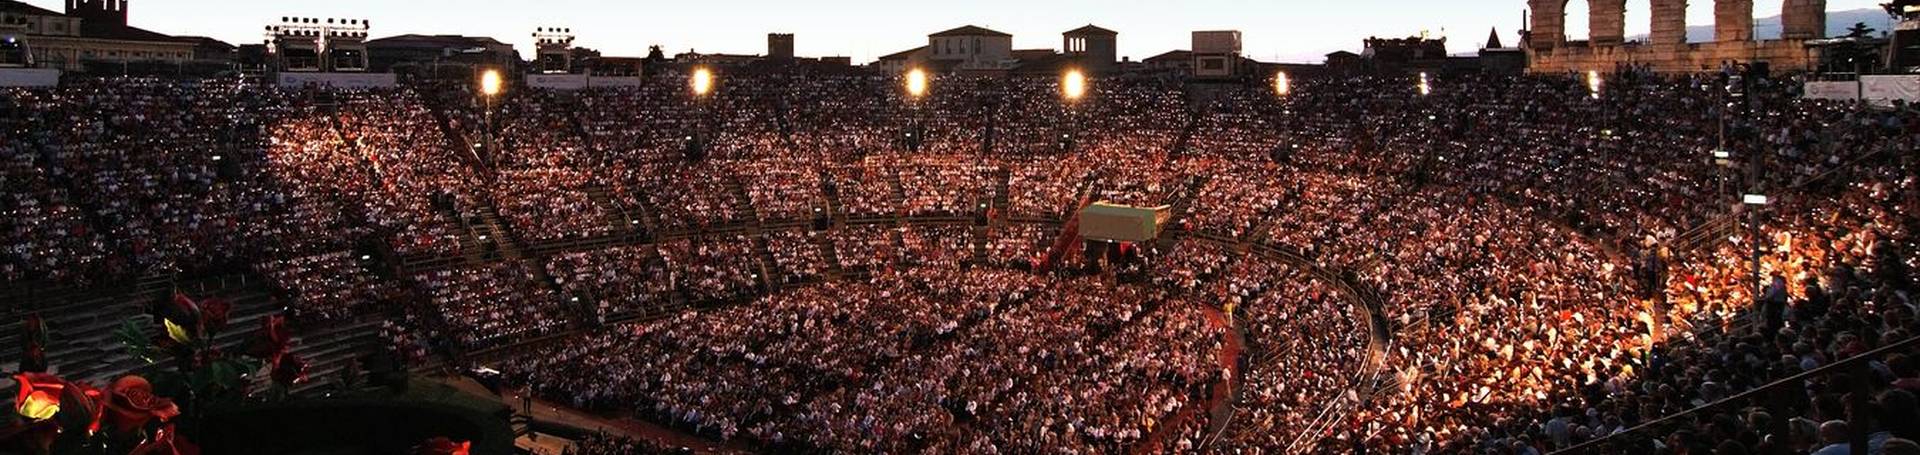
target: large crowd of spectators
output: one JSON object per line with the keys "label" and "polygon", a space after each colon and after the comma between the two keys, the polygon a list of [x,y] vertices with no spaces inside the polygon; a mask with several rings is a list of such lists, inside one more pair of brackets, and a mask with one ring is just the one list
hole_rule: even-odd
{"label": "large crowd of spectators", "polygon": [[[1300,79],[1285,97],[1258,83],[1191,86],[1151,77],[1096,78],[1084,99],[1062,100],[1052,78],[942,76],[929,97],[904,96],[892,76],[749,76],[702,98],[684,90],[685,75],[666,74],[638,87],[567,92],[525,88],[487,104],[463,86],[428,83],[384,90],[280,89],[232,80],[76,79],[56,88],[0,91],[0,281],[81,283],[238,268],[268,276],[304,320],[347,319],[378,312],[381,302],[405,302],[403,339],[456,352],[488,349],[615,322],[679,303],[740,302],[722,309],[596,331],[509,366],[551,398],[585,407],[630,409],[722,438],[743,437],[769,446],[864,451],[1117,451],[1160,437],[1163,448],[1211,443],[1259,454],[1303,444],[1422,450],[1549,450],[1589,441],[1907,339],[1915,325],[1916,111],[1796,98],[1789,79],[1761,79],[1734,99],[1719,75],[1655,76],[1628,71],[1610,76],[1597,96],[1581,78],[1563,75],[1437,77],[1426,94],[1403,75]],[[1907,352],[1872,361],[1869,378],[1823,376],[1798,389],[1786,417],[1730,405],[1643,444],[1669,450],[1815,450],[1849,429],[1873,432],[1880,448],[1912,439],[1913,359]],[[1174,245],[1140,245],[1152,279],[1119,284],[1107,276],[1033,272],[1083,201],[1175,207]],[[1217,364],[1228,335],[1208,311],[1223,311],[1246,336],[1235,407],[1249,413],[1211,436],[1204,388],[1230,378]],[[368,250],[384,259],[461,258],[425,269],[383,275]],[[1871,410],[1845,409],[1844,378],[1872,391]],[[613,246],[594,244],[643,221],[654,235]],[[503,241],[541,246],[532,257],[489,255]],[[1773,204],[1739,209],[1741,192],[1767,193]],[[1786,440],[1767,437],[1774,421],[1796,429]],[[1293,265],[1248,252],[1258,246],[1296,260]],[[509,231],[475,228],[496,213]]]}

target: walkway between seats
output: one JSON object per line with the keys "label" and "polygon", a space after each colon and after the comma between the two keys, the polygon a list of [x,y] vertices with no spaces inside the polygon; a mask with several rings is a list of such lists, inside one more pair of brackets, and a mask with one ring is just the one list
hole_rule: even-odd
{"label": "walkway between seats", "polygon": [[[1183,436],[1173,433],[1181,430],[1203,407],[1212,420],[1208,428],[1221,424],[1217,419],[1222,419],[1230,413],[1235,387],[1233,381],[1240,377],[1238,360],[1244,348],[1244,340],[1241,334],[1229,320],[1229,316],[1219,309],[1211,306],[1203,306],[1208,320],[1215,328],[1222,329],[1225,339],[1217,359],[1219,370],[1226,372],[1226,377],[1214,384],[1205,403],[1190,403],[1183,407],[1171,418],[1162,422],[1141,444],[1135,446],[1131,452],[1135,454],[1169,453],[1167,440]],[[1201,443],[1198,437],[1212,432],[1206,431],[1196,436],[1195,444]]]}
{"label": "walkway between seats", "polygon": [[[627,438],[651,441],[665,445],[690,448],[699,454],[718,454],[753,453],[751,449],[739,443],[721,443],[630,417],[610,417],[595,415],[536,398],[533,404],[532,418],[539,421],[553,422],[589,430],[602,431]],[[522,413],[517,391],[509,390],[497,396],[479,384],[467,378],[435,377],[434,379],[481,397],[496,397],[518,413]]]}

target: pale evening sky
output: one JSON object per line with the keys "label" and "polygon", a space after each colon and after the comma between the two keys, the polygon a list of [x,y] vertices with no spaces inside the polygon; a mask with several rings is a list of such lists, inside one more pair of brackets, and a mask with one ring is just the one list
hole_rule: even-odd
{"label": "pale evening sky", "polygon": [[[699,1],[558,0],[130,0],[133,25],[168,34],[210,36],[237,44],[261,42],[263,27],[286,16],[370,19],[374,38],[407,33],[486,35],[516,45],[525,56],[531,54],[533,28],[543,26],[571,27],[578,36],[577,45],[597,49],[609,55],[639,56],[652,44],[662,45],[670,54],[687,51],[753,54],[764,53],[766,32],[796,33],[796,52],[803,56],[847,55],[864,64],[875,57],[925,44],[926,34],[970,23],[1013,34],[1015,48],[1059,48],[1060,32],[1091,23],[1120,32],[1120,55],[1139,59],[1188,46],[1192,30],[1236,29],[1243,32],[1246,54],[1259,60],[1317,63],[1327,51],[1359,49],[1361,39],[1371,36],[1412,36],[1426,29],[1432,36],[1448,35],[1450,53],[1471,52],[1484,41],[1490,28],[1498,27],[1502,40],[1512,46],[1526,5],[1524,0],[1454,0],[1442,2],[1404,0],[974,0],[951,2],[889,2],[873,0],[721,0]],[[1647,0],[1629,0],[1628,35],[1647,32]],[[1712,1],[1693,0],[1688,12],[1690,26],[1711,23]],[[1829,10],[1876,8],[1879,0],[1829,0]],[[1755,17],[1777,16],[1782,0],[1755,0]],[[1570,14],[1570,36],[1585,37],[1584,13]],[[64,0],[24,0],[42,7],[60,11]],[[1568,10],[1585,10],[1584,0],[1573,0]]]}

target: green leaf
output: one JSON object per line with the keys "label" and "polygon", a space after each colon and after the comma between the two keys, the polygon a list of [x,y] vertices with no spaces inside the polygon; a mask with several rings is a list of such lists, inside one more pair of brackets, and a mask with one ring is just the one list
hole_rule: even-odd
{"label": "green leaf", "polygon": [[136,319],[128,318],[116,331],[116,335],[125,346],[130,354],[149,364],[155,363],[155,349],[150,338],[140,326]]}
{"label": "green leaf", "polygon": [[167,333],[170,338],[179,343],[184,344],[191,344],[193,340],[185,328],[172,322],[173,321],[162,318],[162,321]]}

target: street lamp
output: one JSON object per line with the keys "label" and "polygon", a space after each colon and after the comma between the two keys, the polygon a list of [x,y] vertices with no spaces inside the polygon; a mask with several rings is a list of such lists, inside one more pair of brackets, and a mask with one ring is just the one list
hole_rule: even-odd
{"label": "street lamp", "polygon": [[927,74],[923,69],[915,68],[907,72],[905,80],[907,91],[913,98],[918,99],[924,96],[927,92],[929,88],[929,79]]}
{"label": "street lamp", "polygon": [[1598,71],[1590,70],[1587,74],[1587,87],[1592,98],[1597,99],[1600,97],[1601,90],[1603,85],[1603,81]]}
{"label": "street lamp", "polygon": [[909,95],[913,118],[906,135],[906,144],[909,150],[918,152],[925,140],[923,121],[923,113],[920,100],[926,95],[929,89],[929,76],[925,70],[918,68],[912,68],[905,75],[905,87]]}
{"label": "street lamp", "polygon": [[1425,96],[1429,95],[1431,92],[1431,88],[1428,73],[1422,71],[1419,75],[1417,86],[1420,95]]}
{"label": "street lamp", "polygon": [[1076,102],[1085,95],[1087,80],[1085,74],[1077,69],[1070,69],[1063,76],[1061,85],[1063,94],[1068,102]]}
{"label": "street lamp", "polygon": [[694,70],[692,77],[690,81],[692,89],[695,95],[702,96],[708,95],[712,90],[714,81],[714,77],[712,73],[709,69],[702,67]]}
{"label": "street lamp", "polygon": [[483,72],[480,82],[481,90],[484,95],[491,97],[498,95],[502,88],[502,77],[498,70],[490,69]]}
{"label": "street lamp", "polygon": [[685,145],[685,154],[689,161],[699,161],[704,159],[706,151],[705,143],[706,139],[705,131],[708,121],[708,109],[706,99],[714,89],[715,77],[711,70],[705,67],[696,67],[693,72],[689,81],[690,87],[695,98],[694,102],[696,110],[695,128]]}
{"label": "street lamp", "polygon": [[1291,90],[1291,84],[1289,76],[1286,72],[1277,72],[1274,79],[1274,89],[1276,94],[1283,97],[1289,95]]}
{"label": "street lamp", "polygon": [[485,103],[484,115],[486,130],[485,138],[486,142],[486,150],[489,159],[484,161],[489,161],[497,157],[498,153],[495,149],[494,128],[492,117],[495,100],[503,88],[503,79],[501,73],[496,69],[488,69],[483,72],[479,80],[480,87]]}
{"label": "street lamp", "polygon": [[1762,240],[1764,236],[1760,224],[1758,212],[1766,207],[1771,202],[1768,196],[1761,194],[1747,193],[1742,196],[1742,204],[1746,206],[1749,235],[1751,236],[1750,265],[1752,279],[1763,287],[1767,285],[1762,275],[1761,258],[1763,254]]}
{"label": "street lamp", "polygon": [[1066,132],[1062,134],[1060,147],[1063,152],[1070,152],[1075,146],[1077,136],[1078,120],[1077,110],[1078,101],[1085,96],[1087,88],[1087,77],[1080,69],[1070,69],[1063,74],[1061,81],[1061,88],[1068,114],[1069,125]]}

